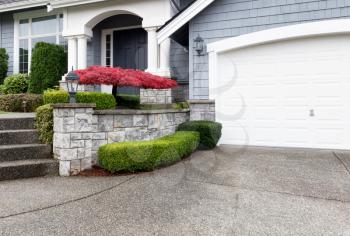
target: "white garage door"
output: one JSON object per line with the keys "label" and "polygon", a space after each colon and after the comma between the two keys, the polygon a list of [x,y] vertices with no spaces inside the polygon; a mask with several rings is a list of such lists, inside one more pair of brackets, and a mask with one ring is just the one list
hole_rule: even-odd
{"label": "white garage door", "polygon": [[323,36],[275,42],[263,45],[257,45],[246,48],[218,53],[216,61],[216,77],[215,84],[221,88],[216,91],[217,120],[223,124],[223,134],[221,143],[226,144],[264,146],[350,149],[350,35],[338,35],[336,36]]}

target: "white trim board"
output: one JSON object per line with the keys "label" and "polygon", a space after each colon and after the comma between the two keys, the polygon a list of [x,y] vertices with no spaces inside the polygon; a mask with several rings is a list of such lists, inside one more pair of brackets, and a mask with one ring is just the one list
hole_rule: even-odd
{"label": "white trim board", "polygon": [[25,0],[27,1],[22,1],[4,4],[0,5],[0,12],[5,12],[9,11],[20,10],[28,8],[38,7],[43,6],[47,6],[47,4],[52,4],[50,5],[54,8],[59,8],[79,5],[92,3],[99,2],[108,1],[106,0],[50,0],[52,1],[46,0]]}
{"label": "white trim board", "polygon": [[174,33],[198,14],[214,1],[215,0],[198,0],[195,2],[189,7],[181,13],[178,16],[171,20],[171,22],[158,32],[157,35],[158,44],[160,44]]}
{"label": "white trim board", "polygon": [[236,50],[242,48],[269,43],[280,41],[287,40],[302,38],[319,36],[323,35],[342,34],[346,34],[350,33],[350,19],[338,19],[336,20],[327,20],[315,22],[298,24],[294,25],[264,30],[235,37],[229,38],[208,44],[207,47],[208,53],[213,52],[217,53],[224,52],[230,50]]}

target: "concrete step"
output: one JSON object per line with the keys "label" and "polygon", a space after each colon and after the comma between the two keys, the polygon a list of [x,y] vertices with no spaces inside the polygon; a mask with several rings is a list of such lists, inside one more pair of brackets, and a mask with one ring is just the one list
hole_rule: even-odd
{"label": "concrete step", "polygon": [[0,145],[23,144],[26,144],[39,143],[37,130],[31,129],[25,129],[23,130],[0,130]]}
{"label": "concrete step", "polygon": [[14,118],[12,116],[11,118],[5,117],[0,116],[0,130],[17,130],[30,129],[34,129],[35,118],[33,117]]}
{"label": "concrete step", "polygon": [[28,178],[46,176],[51,176],[58,175],[58,171],[59,165],[57,161],[53,159],[40,159],[38,160],[25,160],[5,162],[0,162],[0,180],[9,180],[23,178]]}
{"label": "concrete step", "polygon": [[19,145],[0,145],[0,162],[11,161],[25,160],[34,159],[43,159],[52,158],[51,150],[52,151],[51,145],[39,144],[21,144]]}

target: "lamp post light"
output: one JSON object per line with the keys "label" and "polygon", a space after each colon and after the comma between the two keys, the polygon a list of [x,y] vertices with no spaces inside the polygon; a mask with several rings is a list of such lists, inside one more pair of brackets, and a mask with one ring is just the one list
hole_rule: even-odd
{"label": "lamp post light", "polygon": [[203,53],[204,49],[205,45],[204,47],[204,41],[202,37],[198,35],[194,40],[194,48],[198,55],[201,56]]}
{"label": "lamp post light", "polygon": [[70,103],[74,103],[76,102],[75,95],[76,95],[79,83],[79,77],[74,71],[72,67],[72,71],[69,72],[66,77],[67,86],[67,90],[70,96]]}

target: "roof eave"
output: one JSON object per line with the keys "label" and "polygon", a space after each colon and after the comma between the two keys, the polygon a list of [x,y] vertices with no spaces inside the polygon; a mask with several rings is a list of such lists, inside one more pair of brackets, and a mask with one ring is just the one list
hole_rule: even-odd
{"label": "roof eave", "polygon": [[213,2],[216,0],[197,0],[186,9],[184,11],[177,15],[168,22],[158,31],[157,36],[158,43],[160,43],[164,41],[164,40],[168,38],[183,26],[186,24],[198,14],[202,11]]}
{"label": "roof eave", "polygon": [[50,3],[53,8],[60,8],[72,6],[80,5],[99,2],[108,1],[106,0],[56,0],[28,0],[24,1],[16,2],[5,4],[0,5],[0,12],[4,12],[13,11],[31,8],[45,6]]}
{"label": "roof eave", "polygon": [[37,0],[26,0],[28,1],[24,1],[11,3],[0,5],[0,12],[16,11],[17,10],[26,9],[36,7],[45,6],[48,2],[49,1]]}

